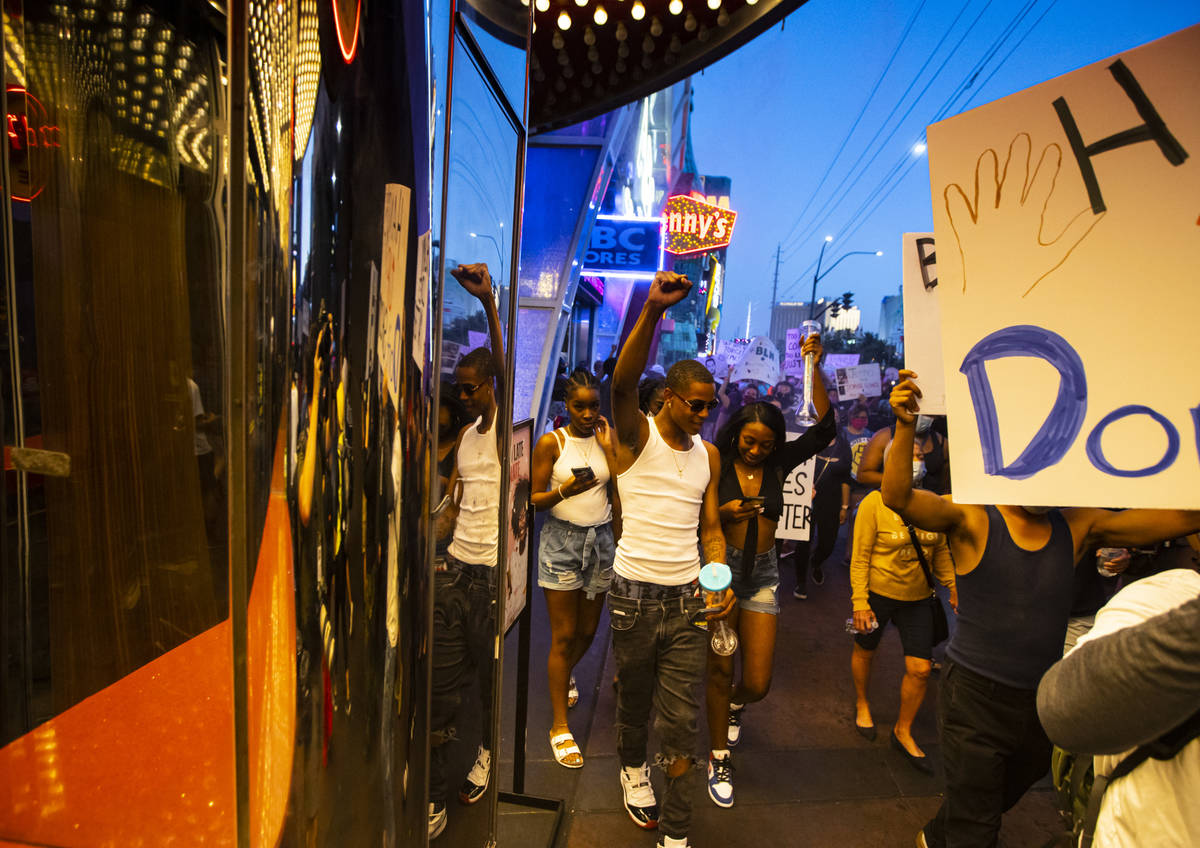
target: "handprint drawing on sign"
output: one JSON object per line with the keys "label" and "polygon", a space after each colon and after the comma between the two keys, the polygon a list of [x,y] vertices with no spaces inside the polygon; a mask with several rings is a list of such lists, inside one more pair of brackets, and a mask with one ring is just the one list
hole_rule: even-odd
{"label": "handprint drawing on sign", "polygon": [[1031,174],[1032,140],[1028,133],[1021,132],[1012,140],[1002,169],[996,151],[990,148],[984,151],[977,161],[971,194],[957,183],[948,184],[943,193],[946,211],[956,238],[963,271],[963,291],[967,287],[968,271],[978,267],[1004,268],[1006,276],[1027,286],[1021,296],[1026,296],[1047,276],[1062,265],[1106,213],[1094,214],[1087,205],[1073,216],[1061,232],[1051,237],[1046,232],[1046,211],[1054,192],[1062,164],[1062,148],[1054,142],[1045,146]]}

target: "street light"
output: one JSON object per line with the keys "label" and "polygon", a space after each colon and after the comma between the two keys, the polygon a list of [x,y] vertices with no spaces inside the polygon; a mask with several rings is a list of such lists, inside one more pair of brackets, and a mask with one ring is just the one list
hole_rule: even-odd
{"label": "street light", "polygon": [[488,234],[483,234],[470,232],[469,236],[474,239],[485,239],[490,240],[496,250],[500,262],[499,273],[496,277],[497,285],[502,287],[502,277],[504,269],[503,267],[505,262],[504,255],[499,241],[494,237]]}
{"label": "street light", "polygon": [[816,318],[815,311],[816,291],[818,283],[844,260],[850,256],[859,255],[866,255],[883,256],[883,251],[849,251],[841,256],[822,273],[821,266],[825,247],[834,240],[832,236],[827,235],[822,243],[817,265],[813,278],[812,289],[810,300],[810,321]]}

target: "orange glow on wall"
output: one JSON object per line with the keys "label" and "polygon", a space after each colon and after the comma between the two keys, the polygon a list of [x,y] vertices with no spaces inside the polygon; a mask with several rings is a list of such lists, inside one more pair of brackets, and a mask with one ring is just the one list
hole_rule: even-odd
{"label": "orange glow on wall", "polygon": [[683,195],[677,195],[668,199],[662,214],[665,249],[676,256],[719,249],[729,244],[737,214],[729,209],[711,204],[695,198]]}

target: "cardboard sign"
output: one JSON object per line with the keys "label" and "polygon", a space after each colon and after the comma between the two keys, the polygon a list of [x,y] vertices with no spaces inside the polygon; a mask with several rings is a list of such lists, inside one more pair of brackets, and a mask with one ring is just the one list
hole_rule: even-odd
{"label": "cardboard sign", "polygon": [[[803,541],[810,539],[811,527],[812,483],[815,465],[815,458],[811,458],[795,468],[783,482],[783,511],[777,526],[776,539]],[[792,441],[799,437],[799,433],[788,432],[788,440]]]}
{"label": "cardboard sign", "polygon": [[385,188],[380,276],[379,281],[379,306],[376,345],[378,363],[392,398],[400,398],[399,386],[401,374],[403,339],[411,331],[406,325],[404,299],[412,189],[398,184],[387,184]]}
{"label": "cardboard sign", "polygon": [[860,363],[860,354],[854,353],[829,353],[825,355],[823,364],[825,369],[835,372],[839,368],[846,368],[856,366]]}
{"label": "cardboard sign", "polygon": [[801,352],[803,341],[801,328],[791,328],[786,331],[786,348],[784,357],[783,372],[790,375],[800,376],[803,372],[803,359]]}
{"label": "cardboard sign", "polygon": [[922,412],[929,414],[946,414],[946,405],[942,350],[940,289],[938,285],[933,233],[905,233],[902,237],[904,340],[905,366],[918,374],[923,395],[920,403]]}
{"label": "cardboard sign", "polygon": [[719,340],[716,357],[719,362],[724,361],[727,367],[735,366],[741,359],[750,341],[738,340]]}
{"label": "cardboard sign", "polygon": [[878,363],[873,362],[860,365],[836,369],[836,385],[839,401],[855,400],[862,396],[871,397],[879,397],[882,393],[880,368]]}
{"label": "cardboard sign", "polygon": [[749,342],[742,356],[733,369],[731,380],[735,382],[748,380],[771,384],[778,382],[780,375],[780,362],[778,352],[773,343],[766,336],[757,336]]}
{"label": "cardboard sign", "polygon": [[929,127],[928,134],[951,451],[956,502],[1111,507],[1200,508],[1200,464],[1197,460],[1200,382],[1197,366],[1196,316],[1200,314],[1200,227],[1200,26],[1195,26]]}

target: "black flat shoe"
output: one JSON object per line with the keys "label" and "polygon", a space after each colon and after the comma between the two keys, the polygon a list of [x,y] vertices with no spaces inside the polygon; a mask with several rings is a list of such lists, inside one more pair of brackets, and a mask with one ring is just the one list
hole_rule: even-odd
{"label": "black flat shoe", "polygon": [[876,728],[874,725],[868,726],[861,726],[856,723],[855,728],[858,733],[869,741],[875,741],[877,734]]}
{"label": "black flat shoe", "polygon": [[893,748],[902,753],[912,767],[923,774],[932,775],[933,770],[926,756],[915,756],[908,751],[892,731],[891,736],[891,743]]}

